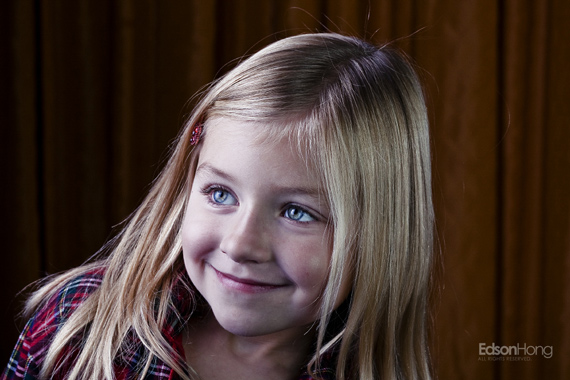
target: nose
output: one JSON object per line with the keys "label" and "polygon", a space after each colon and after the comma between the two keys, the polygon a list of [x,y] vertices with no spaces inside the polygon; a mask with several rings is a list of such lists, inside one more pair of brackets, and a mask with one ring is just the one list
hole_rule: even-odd
{"label": "nose", "polygon": [[254,210],[241,210],[232,216],[233,220],[229,225],[222,238],[219,249],[234,261],[240,263],[244,263],[248,262],[259,263],[270,261],[272,257],[272,251],[270,241],[270,233],[268,223],[259,213]]}

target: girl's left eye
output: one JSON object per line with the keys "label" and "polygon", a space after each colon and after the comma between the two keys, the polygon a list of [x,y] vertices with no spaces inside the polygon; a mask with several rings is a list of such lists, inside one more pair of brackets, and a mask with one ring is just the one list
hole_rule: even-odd
{"label": "girl's left eye", "polygon": [[284,216],[287,218],[297,222],[310,222],[315,220],[315,219],[310,213],[306,211],[302,208],[301,207],[292,205],[292,206],[287,207],[284,212]]}

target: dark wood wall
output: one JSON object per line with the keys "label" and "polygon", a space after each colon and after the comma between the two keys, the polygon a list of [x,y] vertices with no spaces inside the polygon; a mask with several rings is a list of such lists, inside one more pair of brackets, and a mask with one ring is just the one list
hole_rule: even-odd
{"label": "dark wood wall", "polygon": [[[570,3],[564,0],[525,2],[514,0],[297,0],[268,1],[224,0],[160,1],[154,0],[54,1],[12,0],[0,4],[0,132],[0,156],[2,164],[1,232],[3,272],[0,319],[3,325],[0,352],[6,362],[23,321],[14,319],[24,298],[15,294],[34,279],[81,264],[111,236],[112,227],[128,216],[142,198],[191,106],[187,101],[201,87],[231,67],[239,57],[284,36],[309,31],[331,30],[357,35],[379,43],[394,40],[418,62],[428,95],[433,137],[434,182],[439,244],[438,287],[434,293],[435,325],[433,357],[441,379],[570,379],[570,276],[570,148],[569,79]],[[490,361],[479,355],[479,344],[553,346],[553,357],[532,356],[530,361]]]}

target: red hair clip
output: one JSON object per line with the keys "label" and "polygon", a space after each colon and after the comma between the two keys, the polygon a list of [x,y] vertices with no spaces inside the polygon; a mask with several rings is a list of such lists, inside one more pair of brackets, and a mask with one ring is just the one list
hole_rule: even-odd
{"label": "red hair clip", "polygon": [[190,144],[192,146],[196,145],[199,143],[201,136],[203,128],[203,124],[199,122],[195,125],[194,126],[191,133]]}

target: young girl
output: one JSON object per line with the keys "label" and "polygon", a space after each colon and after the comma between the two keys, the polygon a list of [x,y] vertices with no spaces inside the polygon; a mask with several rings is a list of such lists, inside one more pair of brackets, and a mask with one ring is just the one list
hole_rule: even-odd
{"label": "young girl", "polygon": [[426,308],[432,246],[433,211],[431,197],[428,125],[422,90],[410,63],[388,47],[379,48],[357,39],[334,34],[312,34],[291,37],[272,44],[248,59],[210,87],[187,122],[167,164],[147,196],[120,234],[104,247],[105,257],[53,278],[30,298],[26,311],[34,313],[21,336],[2,379],[258,379],[430,379],[426,334]]}

